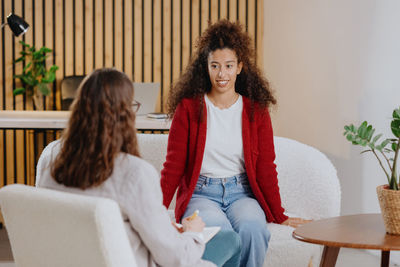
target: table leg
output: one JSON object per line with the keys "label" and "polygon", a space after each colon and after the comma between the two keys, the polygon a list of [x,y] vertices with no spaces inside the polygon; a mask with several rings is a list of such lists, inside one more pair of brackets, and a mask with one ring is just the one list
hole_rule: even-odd
{"label": "table leg", "polygon": [[389,266],[390,258],[390,251],[382,251],[381,254],[381,267],[387,267]]}
{"label": "table leg", "polygon": [[319,266],[322,267],[334,267],[336,263],[337,257],[339,253],[340,247],[336,247],[324,246],[324,248],[320,264]]}

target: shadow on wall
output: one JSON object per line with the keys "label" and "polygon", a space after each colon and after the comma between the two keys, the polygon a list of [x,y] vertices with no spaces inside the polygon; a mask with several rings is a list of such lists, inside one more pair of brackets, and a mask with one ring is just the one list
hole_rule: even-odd
{"label": "shadow on wall", "polygon": [[363,161],[361,157],[357,151],[353,150],[348,158],[339,157],[331,153],[323,152],[331,160],[333,164],[336,168],[339,179],[342,192],[341,207],[341,215],[345,215],[354,214],[354,211],[363,211],[363,198],[364,200],[363,191],[361,189],[363,182],[362,173],[362,169]]}

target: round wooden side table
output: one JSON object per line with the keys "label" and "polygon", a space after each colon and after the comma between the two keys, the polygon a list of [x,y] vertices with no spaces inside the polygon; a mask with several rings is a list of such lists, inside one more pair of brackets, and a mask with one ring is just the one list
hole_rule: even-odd
{"label": "round wooden side table", "polygon": [[293,233],[294,238],[304,242],[319,244],[324,246],[323,254],[321,258],[320,267],[328,267],[335,266],[338,254],[341,247],[360,249],[372,249],[381,250],[381,266],[389,266],[390,250],[400,250],[400,235],[392,235],[386,234],[381,214],[358,214],[354,215],[342,216],[314,221],[303,225],[297,228]]}

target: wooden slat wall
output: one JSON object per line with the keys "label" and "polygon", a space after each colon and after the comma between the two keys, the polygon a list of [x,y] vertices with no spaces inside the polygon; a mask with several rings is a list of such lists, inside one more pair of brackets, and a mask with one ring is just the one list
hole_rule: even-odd
{"label": "wooden slat wall", "polygon": [[[136,82],[160,82],[161,86],[160,98],[157,107],[160,111],[164,110],[165,102],[172,82],[176,80],[189,61],[194,49],[195,40],[207,27],[209,22],[214,22],[225,17],[232,21],[240,21],[254,39],[258,58],[262,59],[263,13],[263,0],[90,0],[1,0],[0,9],[0,22],[4,23],[8,14],[12,12],[24,18],[30,25],[28,32],[21,37],[14,37],[7,25],[0,31],[0,110],[33,110],[32,100],[25,96],[12,96],[13,88],[19,86],[13,75],[21,72],[22,65],[13,66],[12,61],[17,58],[21,47],[17,41],[21,40],[39,47],[44,45],[54,50],[47,63],[59,65],[56,82],[52,86],[52,95],[46,99],[45,109],[58,111],[61,107],[60,98],[60,83],[64,76],[89,74],[94,68],[113,67],[123,71]],[[60,135],[52,131],[33,132],[32,130],[0,130],[0,186],[12,183],[34,184],[36,160],[45,145]]]}

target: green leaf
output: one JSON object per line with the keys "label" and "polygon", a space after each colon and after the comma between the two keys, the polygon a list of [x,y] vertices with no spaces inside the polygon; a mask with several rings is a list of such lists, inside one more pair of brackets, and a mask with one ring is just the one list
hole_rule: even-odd
{"label": "green leaf", "polygon": [[32,62],[30,62],[23,68],[23,72],[25,72],[32,64]]}
{"label": "green leaf", "polygon": [[21,40],[18,42],[23,45],[25,47],[30,48],[30,45]]}
{"label": "green leaf", "polygon": [[20,78],[26,75],[22,74],[19,74],[21,75],[15,75],[12,77],[17,78],[22,79]]}
{"label": "green leaf", "polygon": [[374,127],[373,129],[372,126],[373,125],[369,125],[367,129],[366,138],[369,142],[370,141],[375,131]]}
{"label": "green leaf", "polygon": [[54,72],[60,68],[56,65],[52,65],[49,70],[50,72]]}
{"label": "green leaf", "polygon": [[379,134],[377,135],[373,138],[373,139],[372,143],[375,144],[376,142],[383,134]]}
{"label": "green leaf", "polygon": [[21,62],[22,61],[26,59],[24,58],[26,57],[22,56],[18,58],[13,62],[16,63]]}
{"label": "green leaf", "polygon": [[395,151],[397,150],[397,143],[392,143],[392,150]]}
{"label": "green leaf", "polygon": [[[365,120],[362,125],[362,129],[361,138],[363,139],[367,139],[368,131],[368,124]],[[371,127],[372,129],[372,126]]]}
{"label": "green leaf", "polygon": [[38,67],[37,65],[36,73],[36,77],[38,77],[44,75],[46,71],[44,66],[43,65],[39,65]]}
{"label": "green leaf", "polygon": [[360,144],[364,147],[366,146],[368,141],[366,140],[361,140]]}
{"label": "green leaf", "polygon": [[25,83],[31,86],[35,86],[38,83],[36,79],[33,79],[35,78],[29,75],[23,75],[25,76],[21,76],[20,79]]}
{"label": "green leaf", "polygon": [[352,134],[348,134],[346,137],[348,141],[353,141],[353,137]]}
{"label": "green leaf", "polygon": [[41,52],[40,53],[40,49],[39,51],[35,51],[32,55],[35,61],[36,60],[40,60],[43,56]]}
{"label": "green leaf", "polygon": [[393,134],[398,138],[400,138],[400,119],[396,119],[396,118],[392,120],[391,125],[391,129]]}
{"label": "green leaf", "polygon": [[358,128],[357,134],[361,137],[362,137],[363,132],[367,124],[365,120]]}
{"label": "green leaf", "polygon": [[45,76],[42,78],[41,82],[44,83],[52,83],[55,79],[56,77],[54,72],[47,72]]}
{"label": "green leaf", "polygon": [[47,85],[48,84],[43,83],[39,83],[38,86],[39,91],[44,95],[46,96],[50,94],[50,91]]}
{"label": "green leaf", "polygon": [[17,95],[25,93],[25,88],[20,87],[13,90],[13,95]]}
{"label": "green leaf", "polygon": [[400,106],[399,108],[394,110],[393,113],[393,118],[395,118],[400,119]]}
{"label": "green leaf", "polygon": [[389,139],[385,139],[380,145],[381,149],[385,148],[386,146],[390,141]]}
{"label": "green leaf", "polygon": [[53,49],[48,48],[43,46],[40,50],[41,53],[45,54],[53,51],[51,50]]}

